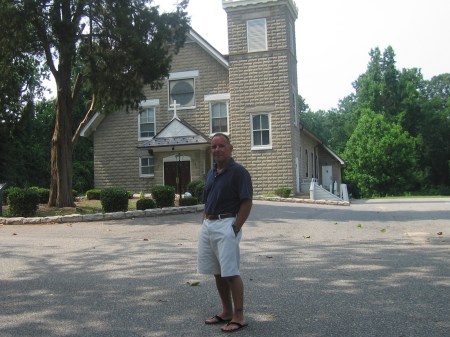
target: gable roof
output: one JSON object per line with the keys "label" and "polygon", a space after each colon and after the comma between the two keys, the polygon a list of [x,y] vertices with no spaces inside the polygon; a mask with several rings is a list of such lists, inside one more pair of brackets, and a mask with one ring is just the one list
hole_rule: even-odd
{"label": "gable roof", "polygon": [[[191,28],[187,35],[186,43],[196,43],[211,56],[220,64],[228,70],[229,68],[229,63],[226,57],[225,57],[203,38],[196,32]],[[106,114],[102,113],[96,112],[88,122],[82,129],[79,136],[86,137],[90,137],[104,119]]]}
{"label": "gable roof", "polygon": [[229,64],[228,59],[224,57],[221,53],[210,44],[194,30],[191,28],[188,34],[186,42],[189,43],[190,40],[197,43],[197,44],[215,59],[223,66],[227,69],[229,69]]}
{"label": "gable roof", "polygon": [[341,157],[332,150],[319,138],[311,131],[306,128],[302,123],[299,123],[300,132],[301,131],[302,131],[317,142],[332,156],[342,165],[345,166],[346,163],[345,162]]}
{"label": "gable roof", "polygon": [[159,150],[167,150],[164,148],[178,146],[195,148],[199,147],[208,147],[210,143],[209,137],[205,135],[180,118],[175,114],[171,121],[158,132],[153,138],[139,143],[138,148],[150,148],[156,151]]}

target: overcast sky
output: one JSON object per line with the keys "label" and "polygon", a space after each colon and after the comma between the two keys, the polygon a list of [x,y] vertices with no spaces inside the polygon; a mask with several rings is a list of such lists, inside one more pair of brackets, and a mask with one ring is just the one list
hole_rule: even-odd
{"label": "overcast sky", "polygon": [[[369,60],[369,53],[372,48],[379,47],[382,53],[387,46],[391,45],[396,53],[397,68],[420,68],[425,79],[444,73],[450,73],[450,0],[294,0],[298,8],[298,18],[296,22],[296,31],[299,92],[313,111],[337,107],[339,100],[353,92],[352,84],[358,76],[366,71]],[[212,45],[224,54],[228,53],[227,39],[226,14],[222,7],[222,0],[191,0],[188,9],[192,27]],[[153,0],[164,10],[173,10],[176,0]]]}

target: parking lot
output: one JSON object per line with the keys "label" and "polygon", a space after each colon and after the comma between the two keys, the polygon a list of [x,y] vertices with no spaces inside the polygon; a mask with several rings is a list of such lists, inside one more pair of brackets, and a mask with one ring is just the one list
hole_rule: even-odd
{"label": "parking lot", "polygon": [[[234,334],[243,336],[378,337],[445,337],[450,329],[450,198],[425,198],[421,199],[380,199],[353,201],[350,206],[319,205],[283,202],[255,201],[251,215],[243,230],[241,272],[245,285],[247,328]],[[200,212],[147,218],[78,223],[0,226],[0,337],[112,336],[116,337],[191,336],[221,336],[220,326],[205,326],[204,319],[217,313],[219,306],[213,278],[196,274],[196,242],[201,216]]]}

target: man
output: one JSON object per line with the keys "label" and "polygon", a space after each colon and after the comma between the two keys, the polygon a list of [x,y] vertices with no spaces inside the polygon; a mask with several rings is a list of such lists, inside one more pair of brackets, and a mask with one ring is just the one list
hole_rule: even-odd
{"label": "man", "polygon": [[208,172],[203,197],[205,205],[202,226],[199,236],[198,271],[203,274],[214,274],[216,285],[222,305],[222,312],[206,320],[205,324],[228,323],[220,329],[225,332],[233,332],[247,326],[244,316],[243,308],[244,304],[244,287],[239,270],[240,255],[239,246],[242,235],[242,227],[251,212],[253,192],[250,174],[243,166],[235,162],[231,156],[233,148],[228,137],[220,132],[212,136],[211,149],[215,167]]}

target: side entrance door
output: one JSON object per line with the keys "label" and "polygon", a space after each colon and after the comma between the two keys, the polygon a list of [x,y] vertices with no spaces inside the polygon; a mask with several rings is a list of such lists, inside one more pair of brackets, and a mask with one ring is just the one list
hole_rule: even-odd
{"label": "side entrance door", "polygon": [[174,187],[177,194],[180,194],[180,187],[181,189],[181,195],[187,191],[187,186],[190,181],[191,174],[190,173],[190,161],[171,161],[164,163],[164,185],[168,185]]}
{"label": "side entrance door", "polygon": [[332,179],[332,166],[330,165],[326,165],[328,166],[322,166],[322,185],[325,189],[330,190],[330,188],[333,182]]}

